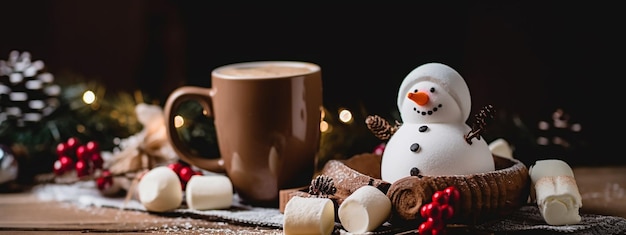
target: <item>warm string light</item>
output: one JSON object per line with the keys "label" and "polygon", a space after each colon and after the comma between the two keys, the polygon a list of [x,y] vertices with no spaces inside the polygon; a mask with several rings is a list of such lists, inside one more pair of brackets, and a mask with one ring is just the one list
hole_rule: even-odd
{"label": "warm string light", "polygon": [[339,112],[339,120],[344,123],[348,124],[352,122],[353,121],[353,117],[352,112],[347,109],[340,109]]}
{"label": "warm string light", "polygon": [[93,104],[96,100],[96,96],[94,92],[90,90],[86,90],[83,94],[82,99],[84,103],[90,105],[88,104]]}
{"label": "warm string light", "polygon": [[179,128],[183,126],[185,123],[184,118],[182,116],[178,115],[174,117],[174,124],[175,128]]}
{"label": "warm string light", "polygon": [[[332,131],[332,125],[328,123],[325,119],[326,115],[326,112],[324,108],[321,108],[320,121],[319,127],[321,132],[323,133],[327,133]],[[354,119],[351,111],[347,110],[349,109],[341,108],[343,109],[339,109],[339,119],[342,123],[351,124]],[[180,128],[185,125],[185,121],[183,117],[179,115],[178,115],[174,117],[174,124],[175,128]]]}
{"label": "warm string light", "polygon": [[[339,109],[338,110],[338,120],[342,123],[346,124],[350,124],[355,120],[351,111],[345,108],[341,108]],[[332,132],[333,128],[332,129],[332,124],[326,121],[326,111],[323,107],[321,110],[320,129],[321,133],[328,133]]]}
{"label": "warm string light", "polygon": [[320,118],[320,131],[323,133],[330,132],[330,127],[329,123],[324,120],[326,115],[325,109],[322,106],[320,109],[321,113]]}
{"label": "warm string light", "polygon": [[320,131],[323,133],[329,132],[330,130],[330,126],[327,122],[322,120],[320,123]]}

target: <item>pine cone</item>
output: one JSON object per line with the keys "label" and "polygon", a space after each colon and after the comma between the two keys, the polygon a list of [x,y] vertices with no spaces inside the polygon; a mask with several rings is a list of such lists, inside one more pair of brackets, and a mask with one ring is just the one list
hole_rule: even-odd
{"label": "pine cone", "polygon": [[309,188],[309,194],[314,195],[325,197],[329,196],[330,195],[334,195],[337,190],[335,186],[332,178],[325,175],[319,175],[314,179],[313,179]]}
{"label": "pine cone", "polygon": [[366,124],[368,128],[376,137],[382,140],[387,140],[396,132],[399,127],[400,123],[396,123],[396,126],[391,126],[389,122],[383,118],[377,115],[371,115],[366,118]]}
{"label": "pine cone", "polygon": [[44,68],[44,64],[41,60],[31,62],[31,57],[29,52],[20,53],[17,51],[12,51],[9,56],[9,61],[0,60],[0,123],[6,119],[20,126],[36,123],[52,113],[59,105],[58,97],[60,93],[60,87],[52,83],[54,79],[51,73],[40,71]]}

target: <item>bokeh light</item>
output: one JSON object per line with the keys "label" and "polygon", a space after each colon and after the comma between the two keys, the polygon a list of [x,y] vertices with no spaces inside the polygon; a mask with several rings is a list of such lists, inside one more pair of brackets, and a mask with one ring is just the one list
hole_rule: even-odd
{"label": "bokeh light", "polygon": [[184,118],[182,116],[178,115],[174,117],[174,126],[177,128],[179,128],[183,126],[184,124]]}
{"label": "bokeh light", "polygon": [[341,109],[339,113],[339,120],[344,123],[348,123],[352,122],[353,118],[352,114],[349,110],[345,109]]}
{"label": "bokeh light", "polygon": [[88,90],[84,92],[82,98],[83,102],[87,104],[91,104],[95,102],[96,100],[96,96],[94,92],[90,90]]}
{"label": "bokeh light", "polygon": [[320,131],[323,133],[325,133],[329,131],[330,130],[330,126],[328,122],[324,121],[321,121],[320,124]]}

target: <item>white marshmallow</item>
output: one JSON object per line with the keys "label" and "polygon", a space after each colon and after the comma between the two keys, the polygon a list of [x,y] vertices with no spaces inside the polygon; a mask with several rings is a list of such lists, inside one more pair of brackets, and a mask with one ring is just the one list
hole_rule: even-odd
{"label": "white marshmallow", "polygon": [[488,146],[492,154],[502,157],[508,158],[511,159],[513,158],[512,152],[513,152],[509,144],[505,139],[500,138],[491,142]]}
{"label": "white marshmallow", "polygon": [[182,190],[180,181],[176,173],[171,169],[165,166],[160,166],[152,169],[143,176],[140,180],[137,187],[139,200],[148,211],[161,212],[172,210],[178,208],[182,203]]}
{"label": "white marshmallow", "polygon": [[233,199],[233,187],[229,178],[222,175],[193,175],[186,185],[185,197],[186,195],[186,202],[189,208],[199,210],[222,209],[228,208],[232,205]]}
{"label": "white marshmallow", "polygon": [[388,218],[391,212],[391,201],[385,194],[376,187],[366,185],[359,188],[344,200],[338,210],[338,216],[342,225],[348,232],[355,233],[364,233],[372,231],[384,223]]}
{"label": "white marshmallow", "polygon": [[546,222],[551,225],[559,225],[576,224],[580,222],[581,218],[579,214],[579,208],[582,207],[582,199],[577,186],[574,176],[573,171],[568,164],[563,161],[555,159],[537,161],[529,170],[532,186],[531,198],[536,201],[542,216]]}
{"label": "white marshmallow", "polygon": [[334,222],[335,214],[333,202],[327,198],[310,198],[297,196],[293,196],[287,203],[285,207],[283,222],[283,230],[285,235],[294,234],[317,234],[326,235],[331,234],[334,228]]}

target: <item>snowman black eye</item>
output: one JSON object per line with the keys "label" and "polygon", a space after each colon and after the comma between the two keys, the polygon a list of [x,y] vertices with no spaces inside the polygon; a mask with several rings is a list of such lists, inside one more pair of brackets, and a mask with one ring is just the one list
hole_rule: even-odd
{"label": "snowman black eye", "polygon": [[430,92],[433,93],[435,92],[435,88],[433,86],[431,89],[430,87]]}
{"label": "snowman black eye", "polygon": [[418,91],[418,89],[416,89],[415,88],[414,93],[417,93]]}

